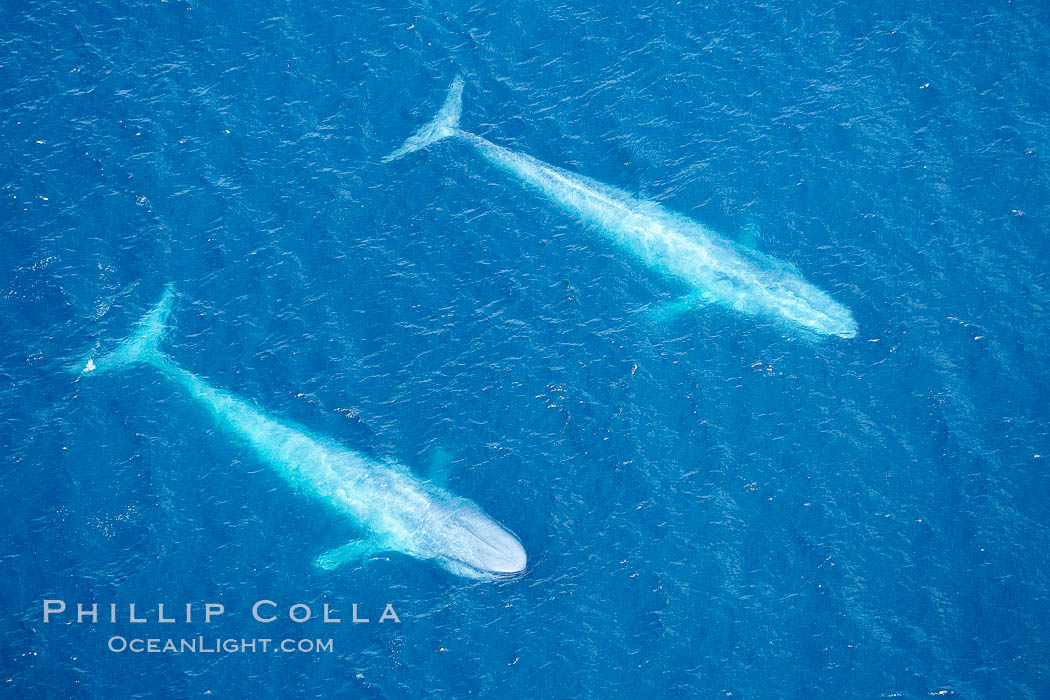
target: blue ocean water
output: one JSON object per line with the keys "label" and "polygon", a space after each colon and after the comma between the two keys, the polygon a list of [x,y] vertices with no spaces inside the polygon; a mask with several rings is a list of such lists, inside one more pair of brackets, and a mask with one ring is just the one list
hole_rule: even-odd
{"label": "blue ocean water", "polygon": [[[343,3],[17,0],[0,5],[0,376],[5,393],[0,415],[0,687],[13,697],[271,696],[444,697],[1047,697],[1050,693],[1050,484],[1047,404],[1050,104],[1050,13],[1041,2],[952,3],[570,4]],[[208,381],[347,446],[424,470],[435,453],[451,456],[449,485],[519,535],[531,561],[524,577],[498,582],[469,581],[400,554],[323,573],[310,564],[318,553],[355,537],[343,519],[290,489],[175,387],[147,368],[93,378],[67,373],[69,365],[123,337],[170,281],[180,293],[165,351]],[[433,114],[457,72],[465,76],[463,126],[491,141],[660,202],[730,236],[754,230],[758,249],[788,262],[854,312],[859,337],[819,343],[713,306],[664,325],[637,312],[675,289],[461,145],[446,142],[392,164],[379,161]],[[106,649],[111,636],[333,639],[332,653],[137,654]],[[222,602],[228,612],[214,623],[42,623],[43,599],[155,607]],[[345,623],[256,623],[248,612],[256,600],[334,606]],[[389,601],[402,623],[376,623]],[[353,602],[372,623],[348,623]]]}

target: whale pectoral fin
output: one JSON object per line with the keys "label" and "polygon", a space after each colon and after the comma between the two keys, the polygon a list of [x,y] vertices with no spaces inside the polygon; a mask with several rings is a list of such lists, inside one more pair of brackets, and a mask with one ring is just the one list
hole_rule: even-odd
{"label": "whale pectoral fin", "polygon": [[752,222],[745,225],[741,230],[736,241],[746,247],[753,250],[758,250],[760,241],[760,233],[758,225]]}
{"label": "whale pectoral fin", "polygon": [[706,293],[695,293],[687,295],[675,300],[658,304],[649,308],[646,313],[650,321],[657,323],[664,323],[674,321],[683,315],[709,304],[711,300]]}
{"label": "whale pectoral fin", "polygon": [[442,447],[438,446],[430,449],[429,461],[427,472],[427,478],[435,485],[441,488],[445,488],[447,484],[450,471],[450,466],[453,460],[453,456],[451,452]]}
{"label": "whale pectoral fin", "polygon": [[367,539],[349,543],[328,551],[318,556],[314,562],[315,566],[326,571],[331,571],[346,563],[367,558],[381,551],[382,547],[375,540]]}

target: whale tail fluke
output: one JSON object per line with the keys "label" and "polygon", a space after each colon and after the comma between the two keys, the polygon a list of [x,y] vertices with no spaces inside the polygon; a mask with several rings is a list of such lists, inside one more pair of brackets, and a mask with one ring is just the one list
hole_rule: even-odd
{"label": "whale tail fluke", "polygon": [[167,328],[174,300],[174,287],[169,284],[158,302],[135,326],[131,333],[111,352],[97,359],[91,358],[77,370],[81,373],[97,371],[101,372],[117,370],[138,363],[148,362],[162,355],[159,345]]}
{"label": "whale tail fluke", "polygon": [[433,120],[423,126],[397,149],[383,158],[383,162],[390,162],[415,151],[423,149],[432,144],[454,135],[459,125],[462,109],[462,95],[464,83],[462,76],[457,75],[451,85],[444,104]]}

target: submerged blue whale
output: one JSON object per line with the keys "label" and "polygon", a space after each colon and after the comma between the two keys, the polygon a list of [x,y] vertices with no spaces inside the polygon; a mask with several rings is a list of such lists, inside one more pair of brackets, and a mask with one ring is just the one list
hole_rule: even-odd
{"label": "submerged blue whale", "polygon": [[526,568],[526,553],[517,538],[485,514],[476,504],[420,479],[396,462],[376,459],[317,436],[293,424],[266,415],[246,401],[213,386],[178,365],[158,348],[173,305],[173,290],[169,287],[157,305],[140,321],[133,333],[109,354],[96,361],[90,359],[82,371],[112,371],[138,364],[148,365],[186,391],[188,395],[207,409],[220,427],[249,448],[287,482],[343,514],[367,534],[363,539],[346,544],[316,558],[315,565],[331,570],[343,563],[391,550],[434,562],[457,575],[482,579],[517,574]]}
{"label": "submerged blue whale", "polygon": [[516,153],[459,128],[462,106],[463,79],[457,75],[438,114],[385,159],[386,163],[450,137],[468,144],[487,161],[535,189],[562,208],[594,227],[613,242],[655,271],[686,284],[691,292],[661,310],[659,317],[668,318],[709,302],[749,315],[785,322],[816,336],[856,337],[858,328],[849,310],[803,278],[791,265],[723,237],[702,224],[651,201],[641,199],[616,188],[542,162],[530,156]]}

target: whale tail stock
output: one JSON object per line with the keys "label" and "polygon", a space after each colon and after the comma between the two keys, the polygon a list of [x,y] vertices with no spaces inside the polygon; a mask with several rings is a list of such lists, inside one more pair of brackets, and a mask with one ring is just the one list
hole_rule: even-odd
{"label": "whale tail stock", "polygon": [[445,102],[433,120],[423,126],[397,149],[383,158],[383,162],[390,162],[415,151],[423,149],[432,144],[454,135],[459,125],[462,108],[462,95],[464,84],[463,77],[457,74],[450,87]]}
{"label": "whale tail stock", "polygon": [[114,350],[98,359],[89,358],[85,364],[76,368],[77,373],[113,371],[138,363],[148,362],[161,356],[159,345],[167,329],[174,299],[174,287],[169,284],[160,299],[148,313],[140,319],[128,336],[120,342]]}

